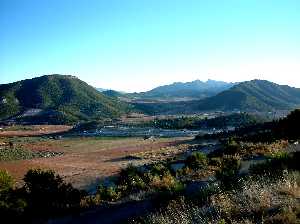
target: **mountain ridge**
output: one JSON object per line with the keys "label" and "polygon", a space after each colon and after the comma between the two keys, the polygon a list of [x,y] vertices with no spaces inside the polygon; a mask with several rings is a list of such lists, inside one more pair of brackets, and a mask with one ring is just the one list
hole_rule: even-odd
{"label": "mountain ridge", "polygon": [[[127,101],[128,94],[112,90],[108,90],[101,93],[93,87],[73,76],[55,75],[47,75],[31,79],[27,79],[12,83],[0,85],[0,120],[13,118],[22,121],[34,120],[37,122],[53,122],[61,123],[65,122],[70,123],[94,119],[108,119],[115,118],[125,113],[132,111],[137,111],[154,114],[167,113],[179,114],[188,113],[194,113],[206,111],[265,111],[288,110],[296,108],[300,105],[300,89],[285,85],[281,85],[265,80],[256,79],[239,83],[228,88],[212,96],[201,99],[194,100],[174,101],[165,101],[145,100]],[[192,86],[201,86],[208,82],[212,86],[218,85],[222,88],[229,83],[210,80],[204,82],[198,80],[187,83],[170,84],[176,91],[177,85]],[[123,102],[119,99],[121,99],[127,102]]]}
{"label": "mountain ridge", "polygon": [[209,79],[206,81],[202,81],[198,79],[190,82],[176,82],[166,85],[159,86],[148,91],[144,92],[127,94],[127,96],[140,100],[144,99],[147,100],[157,100],[157,99],[173,101],[177,101],[180,99],[190,100],[201,99],[211,96],[216,95],[216,94],[225,90],[236,84],[234,83],[229,83],[222,81],[217,81]]}
{"label": "mountain ridge", "polygon": [[[27,120],[30,118],[40,121],[47,121],[47,119],[55,120],[56,119],[59,123],[64,121],[69,122],[75,122],[81,120],[87,120],[93,118],[112,118],[118,116],[127,110],[127,105],[113,98],[105,96],[89,85],[76,77],[72,76],[54,74],[52,75],[46,75],[30,79],[23,80],[7,84],[0,85],[0,119],[6,119],[17,116],[21,120]],[[22,113],[34,109],[42,110],[33,116],[34,117],[28,116],[22,117]]]}
{"label": "mountain ridge", "polygon": [[260,112],[264,112],[280,110],[284,111],[294,109],[300,106],[300,88],[291,87],[286,85],[281,85],[265,80],[260,80],[256,79],[253,80],[242,82],[235,85],[230,88],[219,93],[214,96],[198,100],[174,102],[164,103],[166,102],[156,103],[135,103],[135,107],[150,114],[166,114],[189,113],[196,113],[206,111],[231,111]]}
{"label": "mountain ridge", "polygon": [[207,108],[226,110],[232,110],[236,109],[243,110],[259,110],[257,111],[266,110],[276,110],[283,109],[292,108],[300,104],[300,89],[292,87],[285,85],[281,85],[265,80],[254,79],[249,81],[242,82],[212,97],[207,98],[201,101],[200,107]]}

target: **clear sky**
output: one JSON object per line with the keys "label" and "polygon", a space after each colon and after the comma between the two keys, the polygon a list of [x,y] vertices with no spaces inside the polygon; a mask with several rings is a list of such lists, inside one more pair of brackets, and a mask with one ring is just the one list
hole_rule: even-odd
{"label": "clear sky", "polygon": [[0,0],[0,84],[47,74],[72,74],[94,86],[127,91],[143,91],[162,84],[183,81],[214,79],[228,81],[241,81],[257,78],[270,80],[279,83],[300,87],[300,0],[293,0],[187,0]]}

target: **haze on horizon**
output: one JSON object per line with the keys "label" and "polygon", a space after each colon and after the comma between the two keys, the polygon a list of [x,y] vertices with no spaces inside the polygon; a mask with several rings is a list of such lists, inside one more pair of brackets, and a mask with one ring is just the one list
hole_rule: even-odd
{"label": "haze on horizon", "polygon": [[142,0],[112,0],[108,1],[60,0],[47,1],[29,0],[0,0],[0,83],[7,83],[46,74],[67,74],[74,75],[94,86],[130,92],[146,91],[159,85],[196,80],[204,80],[210,79],[234,82],[256,79],[266,79],[277,83],[300,87],[300,1],[294,0],[281,1],[277,0],[248,0],[244,1],[232,0],[225,1],[167,0],[163,1],[157,0],[150,1]]}

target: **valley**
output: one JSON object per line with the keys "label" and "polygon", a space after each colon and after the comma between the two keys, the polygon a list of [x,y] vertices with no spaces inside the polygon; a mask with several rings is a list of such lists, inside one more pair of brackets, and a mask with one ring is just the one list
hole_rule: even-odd
{"label": "valley", "polygon": [[88,0],[58,0],[44,1],[0,0],[0,224],[300,224],[300,52],[300,1],[293,0],[277,1],[206,1],[118,0],[114,1]]}
{"label": "valley", "polygon": [[[26,214],[31,221],[37,216],[51,223],[97,223],[101,217],[101,223],[136,223],[155,222],[162,219],[177,223],[185,222],[190,218],[183,216],[191,211],[187,210],[189,203],[196,203],[194,209],[202,209],[206,206],[219,211],[227,219],[238,220],[240,213],[236,214],[233,207],[228,213],[213,202],[215,197],[221,197],[223,193],[230,195],[239,188],[232,183],[249,181],[255,192],[256,181],[250,178],[261,178],[263,174],[278,187],[273,192],[280,192],[277,184],[281,177],[265,173],[272,167],[280,172],[288,172],[288,178],[298,174],[297,160],[299,152],[297,124],[299,123],[299,110],[292,110],[300,104],[300,89],[278,85],[267,81],[255,80],[235,84],[220,83],[221,87],[210,91],[208,95],[193,98],[190,94],[199,94],[188,92],[183,82],[155,89],[149,93],[139,93],[129,94],[105,90],[100,92],[75,77],[52,75],[0,86],[2,101],[0,127],[0,177],[11,179],[12,185],[7,192],[8,210],[15,214],[16,221]],[[283,201],[292,200],[292,215],[298,214],[297,202],[299,186],[297,180],[292,187],[295,194],[283,197],[279,204],[286,209]],[[37,187],[43,196],[37,194],[42,198],[49,194],[47,201],[57,200],[60,205],[48,205],[38,199],[29,191],[30,187]],[[272,214],[268,209],[275,209],[275,205],[271,204],[266,208],[259,207],[259,212],[264,212],[266,219],[271,220]],[[49,217],[47,212],[43,215],[30,215],[28,211],[48,211],[44,206],[50,206],[53,216]],[[179,213],[182,218],[174,221],[172,215],[161,211],[166,207],[172,211]],[[235,198],[220,199],[220,203],[232,203],[245,209]],[[187,84],[188,88],[211,83],[217,84],[213,80],[205,82],[192,82]],[[203,210],[201,217],[211,220],[209,212]],[[31,96],[24,96],[25,88],[32,88]],[[33,196],[38,206],[33,208],[29,200]],[[251,210],[248,214],[255,214],[257,210]],[[218,215],[213,214],[212,219],[218,219]],[[29,204],[17,204],[22,200]],[[178,210],[177,206],[184,206],[183,210]],[[18,210],[9,210],[17,206]],[[282,214],[280,209],[276,214]],[[77,215],[72,215],[75,210]]]}
{"label": "valley", "polygon": [[[142,116],[138,114],[132,114],[121,119],[121,123],[95,128],[78,129],[71,126],[63,125],[24,125],[2,126],[0,130],[0,169],[4,169],[11,173],[15,179],[18,187],[23,184],[22,178],[29,169],[35,169],[39,168],[55,170],[67,182],[80,189],[95,191],[95,187],[99,181],[115,175],[122,169],[131,164],[139,166],[163,160],[190,149],[186,143],[192,141],[196,135],[214,134],[233,127],[204,127],[193,130],[183,126],[179,129],[175,127],[168,128],[164,127],[160,128],[153,125],[159,121],[163,122],[180,118],[180,116]],[[201,120],[208,117],[213,119],[218,115],[213,113],[200,117]],[[7,155],[10,151],[13,155]]]}

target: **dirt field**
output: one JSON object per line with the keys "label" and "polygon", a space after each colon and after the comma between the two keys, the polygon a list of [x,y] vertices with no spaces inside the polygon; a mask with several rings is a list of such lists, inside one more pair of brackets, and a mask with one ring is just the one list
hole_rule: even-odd
{"label": "dirt field", "polygon": [[47,158],[37,158],[29,160],[24,160],[0,162],[0,169],[5,169],[13,175],[19,184],[22,184],[22,178],[29,168],[47,168],[52,169],[59,173],[66,181],[71,183],[75,186],[81,188],[90,189],[98,180],[116,173],[122,168],[131,163],[136,164],[141,164],[149,162],[149,159],[137,158],[131,155],[139,155],[145,152],[162,152],[170,150],[168,149],[176,150],[176,146],[184,142],[188,138],[173,138],[149,139],[145,140],[142,138],[118,138],[84,137],[70,137],[57,140],[53,139],[37,137],[19,137],[16,141],[17,147],[21,147],[35,151],[50,151],[63,152],[64,155]]}
{"label": "dirt field", "polygon": [[1,128],[0,133],[0,137],[4,137],[29,136],[39,136],[48,134],[52,134],[56,133],[65,132],[71,129],[72,127],[73,126],[61,125],[32,125],[30,126],[15,126],[5,127]]}

